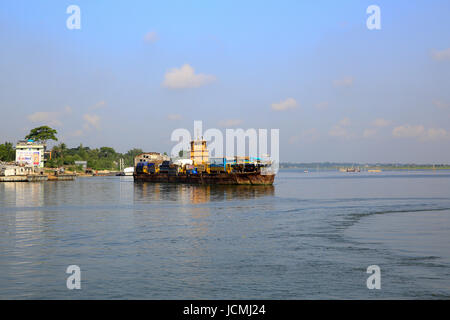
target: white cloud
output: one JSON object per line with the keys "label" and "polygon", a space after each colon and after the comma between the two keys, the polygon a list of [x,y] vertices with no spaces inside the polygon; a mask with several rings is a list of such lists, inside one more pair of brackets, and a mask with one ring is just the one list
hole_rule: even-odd
{"label": "white cloud", "polygon": [[104,107],[106,106],[106,102],[104,101],[100,101],[98,102],[94,105],[89,108],[92,110],[99,109]]}
{"label": "white cloud", "polygon": [[425,133],[425,129],[423,125],[415,125],[417,126],[409,125],[402,125],[404,126],[399,126],[394,128],[392,132],[392,133],[394,137],[403,138],[419,137],[423,135]]}
{"label": "white cloud", "polygon": [[234,127],[239,125],[243,123],[244,122],[240,119],[226,119],[228,120],[223,120],[219,122],[219,126],[222,127],[226,127],[224,128],[230,127]]}
{"label": "white cloud", "polygon": [[363,137],[366,138],[370,138],[375,136],[377,132],[377,130],[372,128],[368,128],[363,131]]}
{"label": "white cloud", "polygon": [[57,112],[36,112],[28,116],[28,120],[32,122],[33,123],[47,123],[48,125],[57,126],[62,126],[62,125],[61,121],[57,118],[59,117],[59,113]]}
{"label": "white cloud", "polygon": [[434,141],[446,139],[450,138],[450,134],[445,129],[441,128],[430,128],[426,129],[423,125],[418,125],[414,126],[410,125],[405,125],[394,128],[393,133],[394,137],[405,138],[415,138],[421,141]]}
{"label": "white cloud", "polygon": [[439,100],[435,100],[434,99],[433,104],[436,106],[441,109],[445,109],[450,108],[450,104]]}
{"label": "white cloud", "polygon": [[164,81],[163,82],[163,86],[173,89],[188,88],[196,88],[210,83],[216,80],[215,76],[211,75],[203,74],[195,74],[195,70],[188,64],[184,64],[180,69],[174,68],[166,72]]}
{"label": "white cloud", "polygon": [[354,82],[354,78],[351,76],[347,76],[341,79],[338,79],[333,81],[333,85],[336,87],[350,87],[352,86]]}
{"label": "white cloud", "polygon": [[350,125],[351,124],[351,120],[348,118],[347,117],[343,118],[341,121],[340,119],[339,125],[345,127]]}
{"label": "white cloud", "polygon": [[351,120],[346,117],[342,119],[337,124],[332,127],[329,132],[329,135],[333,137],[350,138],[351,136],[350,132],[349,132],[348,128],[351,124]]}
{"label": "white cloud", "polygon": [[85,119],[85,123],[84,127],[86,130],[92,128],[99,129],[100,122],[100,118],[98,115],[92,114],[84,114],[83,117],[84,121]]}
{"label": "white cloud", "polygon": [[450,48],[446,48],[448,49],[438,50],[433,50],[431,54],[432,58],[437,61],[441,61],[450,60]]}
{"label": "white cloud", "polygon": [[173,121],[178,120],[179,120],[183,117],[179,114],[169,114],[168,117],[168,119]]}
{"label": "white cloud", "polygon": [[298,105],[298,104],[294,98],[289,98],[287,99],[278,103],[274,103],[271,105],[272,109],[272,110],[279,111],[284,111],[290,109],[295,109]]}
{"label": "white cloud", "polygon": [[378,132],[378,129],[381,128],[385,127],[389,125],[390,125],[391,121],[382,118],[378,118],[374,120],[371,123],[372,128],[368,128],[364,129],[363,133],[363,137],[366,138],[371,138],[375,136]]}
{"label": "white cloud", "polygon": [[445,129],[439,128],[432,128],[428,129],[425,137],[423,138],[426,140],[439,140],[450,137],[449,136],[449,134]]}
{"label": "white cloud", "polygon": [[385,127],[389,125],[390,123],[391,122],[387,120],[382,118],[378,118],[376,119],[372,122],[372,124],[373,126],[378,127]]}
{"label": "white cloud", "polygon": [[154,31],[149,31],[151,32],[146,33],[144,37],[144,41],[148,43],[153,43],[159,40],[159,38],[158,34]]}
{"label": "white cloud", "polygon": [[62,117],[66,114],[70,114],[73,110],[69,107],[71,106],[66,106],[62,111],[50,112],[36,112],[32,114],[27,117],[30,122],[35,123],[39,123],[46,124],[52,126],[61,126],[63,125],[61,120],[59,119]]}
{"label": "white cloud", "polygon": [[348,137],[349,135],[349,134],[346,128],[340,127],[342,126],[334,125],[329,132],[329,135],[333,137]]}
{"label": "white cloud", "polygon": [[328,108],[329,104],[329,102],[321,102],[316,104],[315,103],[315,108],[320,109],[318,110],[323,110]]}

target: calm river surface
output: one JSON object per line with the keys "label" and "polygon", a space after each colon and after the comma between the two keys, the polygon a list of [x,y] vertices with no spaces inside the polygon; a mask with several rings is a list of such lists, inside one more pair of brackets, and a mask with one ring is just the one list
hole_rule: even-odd
{"label": "calm river surface", "polygon": [[[391,299],[450,299],[450,171],[358,173],[320,172],[305,173],[293,170],[280,170],[273,187],[233,187],[156,184],[136,184],[128,177],[79,178],[74,182],[0,183],[0,299],[327,299]],[[81,269],[81,290],[68,290],[66,286],[66,267],[77,264]],[[377,264],[381,269],[381,290],[368,290],[366,268]]]}

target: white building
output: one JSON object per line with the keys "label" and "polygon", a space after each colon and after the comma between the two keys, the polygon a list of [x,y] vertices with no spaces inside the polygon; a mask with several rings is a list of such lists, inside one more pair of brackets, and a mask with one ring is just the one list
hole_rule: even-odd
{"label": "white building", "polygon": [[0,169],[0,176],[24,176],[35,173],[34,172],[33,167],[27,166],[13,166],[7,165],[5,166],[1,166]]}
{"label": "white building", "polygon": [[19,141],[16,146],[16,162],[19,164],[28,166],[39,167],[41,168],[44,167],[44,145],[30,140],[26,141]]}

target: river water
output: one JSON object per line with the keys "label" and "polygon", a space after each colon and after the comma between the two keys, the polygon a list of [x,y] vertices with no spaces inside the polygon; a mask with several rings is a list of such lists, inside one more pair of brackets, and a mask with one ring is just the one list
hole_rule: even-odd
{"label": "river water", "polygon": [[[0,299],[393,299],[450,299],[450,171],[385,172],[377,173],[304,172],[293,170],[280,170],[273,187],[221,186],[203,186],[137,183],[128,177],[106,177],[78,178],[75,182],[0,183]],[[66,269],[71,264],[81,268],[81,290],[68,290]],[[369,265],[379,265],[381,272],[381,290],[369,290],[366,285]]]}

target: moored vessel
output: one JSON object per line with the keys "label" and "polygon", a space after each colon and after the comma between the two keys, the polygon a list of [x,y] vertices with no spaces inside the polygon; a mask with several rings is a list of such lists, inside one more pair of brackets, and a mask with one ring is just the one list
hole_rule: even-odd
{"label": "moored vessel", "polygon": [[276,175],[272,167],[273,162],[269,159],[263,159],[255,157],[244,157],[210,158],[208,152],[205,140],[196,140],[191,142],[190,159],[169,159],[168,156],[153,152],[140,154],[135,159],[134,180],[136,182],[171,183],[184,183],[210,185],[272,185]]}

